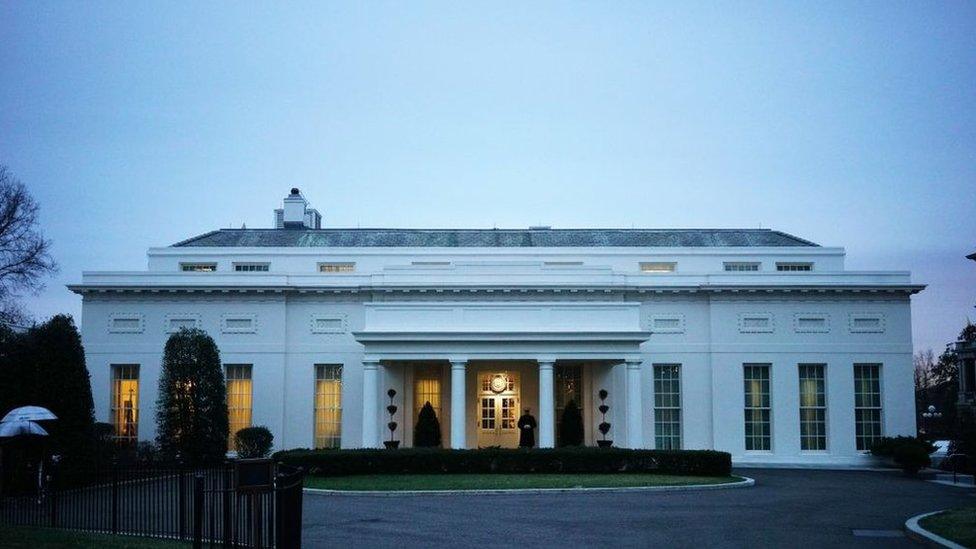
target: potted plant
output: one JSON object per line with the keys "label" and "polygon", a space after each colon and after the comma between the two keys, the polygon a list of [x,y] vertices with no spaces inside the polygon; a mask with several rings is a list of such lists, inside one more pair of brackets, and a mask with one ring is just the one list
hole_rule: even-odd
{"label": "potted plant", "polygon": [[608,393],[605,389],[601,389],[598,394],[601,403],[598,409],[603,417],[598,427],[598,429],[602,435],[602,439],[597,441],[599,447],[604,448],[608,448],[612,446],[612,440],[606,439],[612,425],[606,421],[606,414],[609,410],[609,406],[605,403]]}
{"label": "potted plant", "polygon": [[385,447],[388,449],[397,449],[400,441],[394,439],[394,433],[398,425],[394,420],[394,416],[398,409],[398,408],[394,403],[394,398],[398,392],[391,388],[387,392],[387,394],[390,399],[390,403],[387,407],[387,410],[390,416],[390,420],[387,425],[390,432],[390,440],[384,442]]}

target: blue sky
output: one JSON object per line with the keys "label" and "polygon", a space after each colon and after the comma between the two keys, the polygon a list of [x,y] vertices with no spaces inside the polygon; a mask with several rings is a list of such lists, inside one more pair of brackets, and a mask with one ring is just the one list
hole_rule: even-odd
{"label": "blue sky", "polygon": [[976,248],[976,4],[960,2],[763,3],[654,5],[649,3],[364,3],[330,4],[184,3],[2,2],[0,6],[0,159],[30,187],[42,205],[42,222],[63,270],[28,306],[39,318],[64,311],[80,315],[80,300],[63,286],[80,280],[82,270],[144,269],[146,247],[167,245],[222,226],[269,226],[273,209],[291,186],[299,186],[332,226],[484,227],[772,227],[848,251],[848,268],[912,270],[915,281],[930,285],[913,303],[916,347],[940,349],[976,311],[976,264],[964,258]]}

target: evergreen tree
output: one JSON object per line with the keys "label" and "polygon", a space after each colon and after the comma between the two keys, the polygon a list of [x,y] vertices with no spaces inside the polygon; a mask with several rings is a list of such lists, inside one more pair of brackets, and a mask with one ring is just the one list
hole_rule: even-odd
{"label": "evergreen tree", "polygon": [[419,413],[418,420],[414,432],[414,447],[440,447],[442,443],[441,427],[435,411],[430,402],[428,400]]}
{"label": "evergreen tree", "polygon": [[218,349],[212,338],[201,329],[182,329],[170,336],[165,346],[157,402],[156,418],[157,424],[157,443],[164,456],[172,458],[179,456],[191,463],[205,463],[220,460],[225,456],[229,430],[225,383]]}
{"label": "evergreen tree", "polygon": [[560,446],[580,446],[583,444],[584,434],[583,420],[580,410],[574,400],[570,400],[565,407],[562,415],[559,433]]}

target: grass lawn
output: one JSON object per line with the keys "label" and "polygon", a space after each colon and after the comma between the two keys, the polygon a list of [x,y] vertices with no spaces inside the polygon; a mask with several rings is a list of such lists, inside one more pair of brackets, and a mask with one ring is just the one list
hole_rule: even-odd
{"label": "grass lawn", "polygon": [[97,547],[101,549],[121,549],[125,548],[144,549],[184,548],[189,547],[189,543],[184,543],[129,536],[118,536],[98,534],[92,534],[75,531],[32,527],[10,526],[0,525],[0,547],[18,549],[78,548]]}
{"label": "grass lawn", "polygon": [[976,507],[968,507],[949,511],[928,517],[920,521],[920,527],[967,547],[976,547]]}
{"label": "grass lawn", "polygon": [[488,489],[610,487],[672,486],[705,484],[720,484],[740,481],[740,477],[710,477],[643,474],[411,474],[390,475],[361,475],[330,477],[314,476],[306,477],[305,487],[338,490],[383,491],[416,490],[465,490]]}

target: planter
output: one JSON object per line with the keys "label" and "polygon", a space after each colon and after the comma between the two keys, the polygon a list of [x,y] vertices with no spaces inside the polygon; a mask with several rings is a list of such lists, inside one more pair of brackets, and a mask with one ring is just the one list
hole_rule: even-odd
{"label": "planter", "polygon": [[598,440],[597,443],[599,448],[610,448],[612,445],[613,441],[611,440]]}
{"label": "planter", "polygon": [[397,449],[399,446],[400,441],[396,440],[392,441],[384,441],[384,444],[387,449]]}

